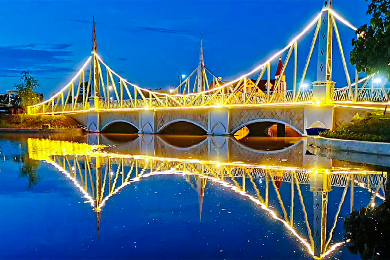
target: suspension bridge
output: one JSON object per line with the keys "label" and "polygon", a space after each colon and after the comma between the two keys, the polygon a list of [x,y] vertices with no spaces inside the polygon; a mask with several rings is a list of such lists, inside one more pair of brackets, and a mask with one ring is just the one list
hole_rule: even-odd
{"label": "suspension bridge", "polygon": [[[324,259],[345,243],[335,232],[342,209],[352,211],[356,203],[361,205],[362,201],[355,202],[356,194],[363,193],[368,206],[372,206],[384,200],[384,189],[383,185],[387,177],[387,173],[367,170],[357,170],[337,167],[321,168],[314,168],[271,166],[238,162],[223,162],[208,160],[171,158],[137,154],[120,154],[108,151],[101,145],[45,139],[28,138],[28,152],[31,159],[44,161],[52,165],[70,180],[97,215],[98,230],[102,220],[101,213],[112,197],[117,195],[128,186],[155,176],[168,175],[181,175],[197,192],[200,205],[200,216],[202,216],[202,205],[207,196],[206,192],[207,184],[219,185],[250,201],[270,218],[280,224],[296,241],[302,245],[303,250],[316,259]],[[328,211],[329,200],[337,203],[337,211]],[[348,192],[350,197],[349,202],[345,202]],[[308,211],[314,215],[308,217]],[[335,242],[334,237],[341,240]],[[330,224],[327,220],[334,220]]]}
{"label": "suspension bridge", "polygon": [[[181,122],[186,122],[210,135],[226,135],[233,134],[243,127],[260,122],[262,130],[269,128],[271,124],[279,124],[282,133],[287,125],[300,134],[305,136],[305,130],[312,127],[320,127],[333,129],[342,123],[350,121],[356,113],[363,114],[367,111],[377,109],[388,104],[389,89],[386,88],[386,81],[379,84],[373,74],[360,79],[357,71],[349,71],[339,31],[338,26],[346,26],[354,31],[358,30],[334,10],[332,1],[325,1],[323,8],[293,40],[269,59],[238,78],[226,81],[215,75],[205,66],[202,42],[201,43],[199,65],[180,85],[167,91],[153,91],[134,84],[122,77],[106,64],[97,52],[96,37],[93,52],[72,80],[62,89],[48,100],[28,108],[28,114],[34,115],[69,114],[93,132],[105,132],[119,123],[127,123],[126,131],[137,133],[160,133],[169,126]],[[333,77],[334,41],[338,47],[347,86],[337,86]],[[309,50],[299,50],[307,58],[303,68],[298,67],[298,47],[302,40],[314,31]],[[306,83],[309,66],[312,62],[317,62],[316,81],[312,83],[312,88],[308,88]],[[317,61],[312,56],[317,45],[318,51]],[[291,79],[286,79],[287,71],[291,72]],[[277,65],[274,77],[271,72]],[[356,78],[352,83],[351,74]]]}

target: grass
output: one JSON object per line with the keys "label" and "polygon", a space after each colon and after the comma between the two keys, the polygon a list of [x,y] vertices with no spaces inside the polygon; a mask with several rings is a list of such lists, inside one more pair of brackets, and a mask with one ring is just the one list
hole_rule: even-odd
{"label": "grass", "polygon": [[63,115],[53,115],[55,116],[47,115],[37,115],[39,116],[21,114],[23,115],[6,115],[0,116],[0,128],[14,128],[37,129],[41,129],[43,124],[50,124],[50,129],[71,129],[80,127],[80,125],[77,121],[70,117]]}
{"label": "grass", "polygon": [[354,117],[351,123],[344,124],[339,127],[334,131],[327,131],[320,134],[320,136],[330,138],[342,139],[351,140],[368,141],[375,142],[390,142],[390,116],[386,116],[379,112],[377,113],[367,113],[364,117],[360,117],[357,113]]}

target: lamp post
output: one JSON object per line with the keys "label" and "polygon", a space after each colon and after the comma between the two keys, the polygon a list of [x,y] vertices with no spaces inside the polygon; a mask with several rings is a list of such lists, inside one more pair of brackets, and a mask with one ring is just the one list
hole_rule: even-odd
{"label": "lamp post", "polygon": [[187,76],[183,74],[179,76],[178,76],[180,84],[182,84],[183,80],[183,79]]}

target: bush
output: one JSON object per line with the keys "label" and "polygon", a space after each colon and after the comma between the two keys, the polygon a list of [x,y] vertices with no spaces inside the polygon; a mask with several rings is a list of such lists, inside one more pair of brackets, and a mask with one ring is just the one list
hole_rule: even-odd
{"label": "bush", "polygon": [[377,142],[390,142],[390,117],[385,116],[381,113],[368,113],[363,117],[358,116],[360,115],[355,115],[351,123],[344,124],[342,125],[334,131],[327,131],[320,134],[320,136],[330,138],[342,139],[353,140],[368,141]]}
{"label": "bush", "polygon": [[70,117],[63,115],[53,115],[55,116],[48,115],[37,115],[39,116],[31,115],[27,115],[24,114],[20,115],[6,115],[0,116],[0,128],[20,128],[37,129],[41,129],[43,124],[50,124],[50,127],[54,129],[62,129],[77,128],[81,125],[77,121]]}

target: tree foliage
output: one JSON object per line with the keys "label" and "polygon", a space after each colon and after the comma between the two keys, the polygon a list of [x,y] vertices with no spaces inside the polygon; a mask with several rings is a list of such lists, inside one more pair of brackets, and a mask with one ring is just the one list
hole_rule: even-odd
{"label": "tree foliage", "polygon": [[38,80],[31,76],[29,72],[24,71],[20,74],[22,74],[21,78],[21,82],[17,84],[15,84],[15,87],[21,100],[21,105],[25,107],[36,103],[39,101],[40,95],[34,91],[39,87],[39,85]]}
{"label": "tree foliage", "polygon": [[354,48],[351,54],[351,64],[356,65],[358,71],[363,71],[370,74],[379,72],[384,75],[390,80],[390,66],[387,65],[390,63],[390,0],[370,0],[371,2],[368,7],[367,15],[371,15],[372,17],[369,24],[366,24],[360,27],[357,31],[358,39],[353,39],[352,44]]}
{"label": "tree foliage", "polygon": [[390,181],[387,181],[385,185],[386,195],[386,199],[384,203],[377,208],[373,209],[369,208],[362,208],[358,211],[353,211],[350,216],[345,219],[344,228],[346,231],[345,239],[351,241],[346,245],[349,251],[354,254],[359,254],[362,259],[390,259],[390,212],[389,191]]}

